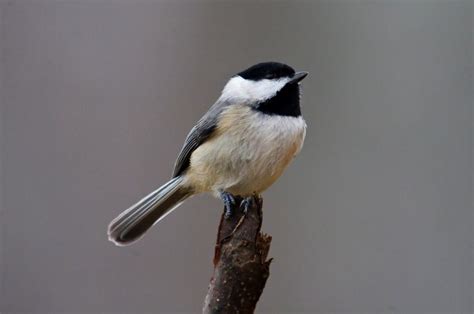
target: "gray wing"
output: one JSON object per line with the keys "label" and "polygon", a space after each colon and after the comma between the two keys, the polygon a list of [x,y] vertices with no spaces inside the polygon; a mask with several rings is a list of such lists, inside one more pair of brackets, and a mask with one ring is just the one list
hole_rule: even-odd
{"label": "gray wing", "polygon": [[173,174],[173,178],[181,175],[189,166],[191,153],[211,136],[216,128],[218,120],[218,117],[225,107],[229,106],[228,102],[217,101],[201,119],[197,123],[191,130],[188,135],[175,163]]}

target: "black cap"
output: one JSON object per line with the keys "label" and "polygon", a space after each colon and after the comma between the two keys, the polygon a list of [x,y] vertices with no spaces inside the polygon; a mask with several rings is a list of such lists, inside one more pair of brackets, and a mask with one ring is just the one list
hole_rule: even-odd
{"label": "black cap", "polygon": [[252,66],[245,70],[237,74],[238,75],[245,79],[257,81],[263,79],[277,79],[287,77],[291,77],[295,74],[295,70],[291,67],[285,64],[276,62],[263,62]]}

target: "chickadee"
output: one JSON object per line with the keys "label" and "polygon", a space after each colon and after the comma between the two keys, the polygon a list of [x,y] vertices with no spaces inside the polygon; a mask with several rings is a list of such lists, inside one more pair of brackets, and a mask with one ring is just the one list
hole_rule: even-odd
{"label": "chickadee", "polygon": [[108,239],[119,246],[128,245],[140,239],[149,228],[162,219],[186,199],[198,193],[211,192],[224,202],[226,214],[231,214],[232,206],[235,202],[234,196],[242,196],[247,203],[252,195],[262,193],[277,180],[293,158],[300,152],[305,136],[306,124],[301,115],[299,82],[307,76],[308,72],[297,72],[288,65],[274,62],[267,62],[257,64],[231,77],[216,102],[191,130],[187,137],[175,164],[172,179],[116,217],[108,226]]}

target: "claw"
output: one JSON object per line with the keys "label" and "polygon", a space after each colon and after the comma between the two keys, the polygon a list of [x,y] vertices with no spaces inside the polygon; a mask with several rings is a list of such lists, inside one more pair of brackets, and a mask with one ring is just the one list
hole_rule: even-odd
{"label": "claw", "polygon": [[224,217],[227,218],[231,217],[233,213],[233,207],[236,203],[234,196],[230,193],[222,191],[220,193],[221,198],[223,201],[225,206],[224,213]]}
{"label": "claw", "polygon": [[247,214],[248,210],[257,202],[260,200],[260,196],[256,193],[255,193],[251,196],[247,197],[243,199],[240,205],[240,209],[241,207],[243,212],[245,214]]}
{"label": "claw", "polygon": [[246,214],[253,205],[255,201],[253,194],[252,196],[247,197],[242,200],[242,203],[240,203],[240,207],[244,213],[244,215]]}

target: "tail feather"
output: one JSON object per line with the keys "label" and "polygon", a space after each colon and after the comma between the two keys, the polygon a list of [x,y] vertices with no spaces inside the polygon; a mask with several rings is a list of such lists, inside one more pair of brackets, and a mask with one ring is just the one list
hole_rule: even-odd
{"label": "tail feather", "polygon": [[108,231],[109,240],[120,246],[128,245],[140,239],[149,228],[162,219],[174,209],[180,205],[185,199],[191,195],[189,190],[182,186],[183,177],[176,177],[171,180],[156,190],[151,193],[122,213],[109,224]]}

